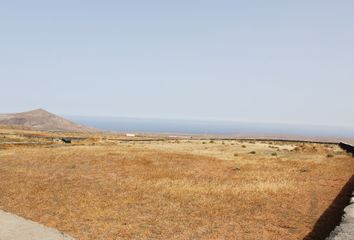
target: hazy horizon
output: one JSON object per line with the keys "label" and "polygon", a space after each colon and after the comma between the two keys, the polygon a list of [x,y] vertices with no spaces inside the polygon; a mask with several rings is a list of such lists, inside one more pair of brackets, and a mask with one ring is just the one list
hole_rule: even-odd
{"label": "hazy horizon", "polygon": [[104,130],[116,132],[153,133],[176,134],[219,135],[226,136],[252,136],[275,137],[273,136],[288,138],[294,137],[299,139],[308,138],[327,138],[333,140],[339,138],[347,138],[354,139],[354,128],[350,127],[330,126],[295,124],[273,123],[251,122],[229,121],[220,121],[181,119],[136,118],[128,117],[99,117],[77,116],[64,116],[68,119],[81,124]]}
{"label": "hazy horizon", "polygon": [[348,1],[238,1],[181,1],[175,2],[157,1],[71,1],[49,2],[36,0],[31,2],[20,0],[0,3],[0,25],[2,33],[0,40],[0,81],[2,91],[0,95],[0,112],[20,112],[42,108],[59,115],[70,116],[119,117],[216,121],[298,124],[354,128],[354,112],[351,108],[354,98],[354,16],[352,12],[354,2]]}

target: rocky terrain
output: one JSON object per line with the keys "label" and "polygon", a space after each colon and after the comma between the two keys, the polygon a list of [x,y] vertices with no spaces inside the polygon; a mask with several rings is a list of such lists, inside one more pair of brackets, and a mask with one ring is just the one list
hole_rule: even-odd
{"label": "rocky terrain", "polygon": [[42,109],[37,109],[31,111],[19,113],[5,114],[0,114],[0,125],[21,127],[35,129],[35,130],[58,131],[80,132],[89,131],[94,131],[95,129],[74,123],[74,122],[67,120],[61,117],[46,111]]}

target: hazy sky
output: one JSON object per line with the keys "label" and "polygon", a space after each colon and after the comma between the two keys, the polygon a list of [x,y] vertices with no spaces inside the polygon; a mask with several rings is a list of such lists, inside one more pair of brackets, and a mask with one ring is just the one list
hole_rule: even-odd
{"label": "hazy sky", "polygon": [[354,1],[313,0],[293,1],[214,0],[142,1],[81,1],[77,0],[43,1],[0,1],[0,112],[17,112],[41,107],[55,113],[70,115],[147,117],[170,118],[234,120],[264,122],[287,122],[354,126]]}

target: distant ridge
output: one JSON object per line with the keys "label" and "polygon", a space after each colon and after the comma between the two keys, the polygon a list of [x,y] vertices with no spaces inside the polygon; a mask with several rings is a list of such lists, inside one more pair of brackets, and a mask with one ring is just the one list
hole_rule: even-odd
{"label": "distant ridge", "polygon": [[96,129],[77,124],[73,122],[51,113],[45,110],[41,109],[36,109],[31,111],[19,113],[5,114],[0,114],[0,125],[12,126],[16,126],[27,127],[38,130],[57,131],[79,132],[96,131]]}

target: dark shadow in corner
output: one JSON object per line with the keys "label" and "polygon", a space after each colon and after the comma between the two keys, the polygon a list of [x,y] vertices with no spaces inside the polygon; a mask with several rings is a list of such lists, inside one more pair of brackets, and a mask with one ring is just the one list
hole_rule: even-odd
{"label": "dark shadow in corner", "polygon": [[351,154],[352,154],[353,158],[354,156],[354,147],[350,145],[346,144],[342,142],[341,142],[337,145],[339,145],[339,147]]}
{"label": "dark shadow in corner", "polygon": [[314,226],[312,230],[303,240],[324,240],[335,228],[337,226],[340,224],[342,217],[344,213],[344,208],[349,205],[352,194],[354,191],[354,174],[352,176],[342,189],[340,192],[331,204],[321,216],[318,220]]}
{"label": "dark shadow in corner", "polygon": [[[303,240],[323,240],[328,237],[333,229],[340,224],[342,217],[344,213],[344,208],[349,205],[352,195],[354,191],[354,174],[352,176],[342,189],[340,192],[331,204],[321,216],[317,221],[314,227],[310,233]],[[339,147],[351,154],[354,158],[354,147],[350,145],[340,142]]]}

